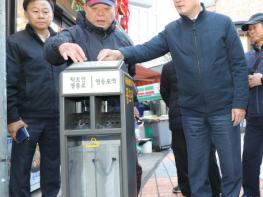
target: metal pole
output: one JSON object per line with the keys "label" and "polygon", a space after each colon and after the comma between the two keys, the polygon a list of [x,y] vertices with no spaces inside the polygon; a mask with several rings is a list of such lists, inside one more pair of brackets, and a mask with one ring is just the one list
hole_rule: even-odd
{"label": "metal pole", "polygon": [[6,20],[6,9],[5,5],[6,1],[4,0],[0,0],[0,28],[1,26],[0,35],[0,77],[1,81],[0,86],[0,196],[3,197],[8,197],[8,171],[7,150],[7,137],[6,118],[7,111],[6,104],[6,53],[5,49],[6,31],[6,24],[5,26]]}

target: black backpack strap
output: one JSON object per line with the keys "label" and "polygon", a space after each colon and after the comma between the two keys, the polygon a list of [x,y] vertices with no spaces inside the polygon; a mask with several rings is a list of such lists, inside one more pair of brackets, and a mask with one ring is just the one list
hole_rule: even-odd
{"label": "black backpack strap", "polygon": [[256,60],[256,61],[253,66],[253,71],[256,71],[260,62],[261,62],[261,58],[259,56]]}
{"label": "black backpack strap", "polygon": [[252,72],[249,74],[252,74],[256,71],[258,67],[260,62],[261,62],[262,58],[261,57],[257,57],[255,62],[252,68]]}

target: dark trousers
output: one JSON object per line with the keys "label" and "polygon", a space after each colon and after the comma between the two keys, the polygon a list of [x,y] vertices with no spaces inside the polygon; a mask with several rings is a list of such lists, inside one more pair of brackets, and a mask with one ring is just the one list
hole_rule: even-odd
{"label": "dark trousers", "polygon": [[136,159],[136,171],[137,185],[137,196],[139,194],[141,187],[141,181],[142,173],[142,169],[139,163],[138,162],[138,156]]}
{"label": "dark trousers", "polygon": [[[178,180],[178,184],[181,190],[183,195],[190,197],[191,195],[191,191],[188,176],[188,172],[187,168],[188,164],[187,157],[187,148],[184,133],[182,128],[179,128],[172,131],[172,148],[175,158],[175,162],[177,170]],[[220,195],[221,178],[217,163],[215,153],[215,149],[211,150],[210,158],[209,175],[209,180],[212,188],[213,196],[214,197],[219,197]]]}
{"label": "dark trousers", "polygon": [[187,146],[188,164],[188,171],[189,179],[192,195],[192,197],[212,197],[212,191],[209,179],[209,169],[211,165],[211,146],[212,142],[216,148],[219,158],[222,175],[221,184],[221,192],[223,197],[235,197],[239,196],[242,180],[241,152],[241,148],[240,127],[238,126],[233,127],[232,117],[230,113],[225,115],[219,115],[200,117],[182,116],[183,126]]}
{"label": "dark trousers", "polygon": [[60,187],[60,154],[59,131],[59,122],[58,118],[42,118],[36,119],[23,119],[28,125],[28,131],[30,136],[30,140],[26,143],[21,143],[19,144],[15,142],[12,143],[11,162],[9,192],[9,197],[30,197],[30,174],[32,161],[35,150],[38,142],[41,157],[40,164],[40,184],[42,193],[42,197],[56,197],[59,191]]}
{"label": "dark trousers", "polygon": [[243,161],[243,181],[244,197],[259,197],[260,195],[259,183],[260,167],[262,161],[263,151],[263,117],[259,117],[261,118],[252,118],[247,120],[247,122],[244,140]]}

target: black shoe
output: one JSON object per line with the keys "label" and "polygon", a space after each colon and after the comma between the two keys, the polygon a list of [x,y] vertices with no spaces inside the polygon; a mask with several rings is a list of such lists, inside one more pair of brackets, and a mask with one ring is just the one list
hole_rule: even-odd
{"label": "black shoe", "polygon": [[180,185],[176,186],[172,189],[173,194],[174,193],[181,193],[181,190],[179,186]]}

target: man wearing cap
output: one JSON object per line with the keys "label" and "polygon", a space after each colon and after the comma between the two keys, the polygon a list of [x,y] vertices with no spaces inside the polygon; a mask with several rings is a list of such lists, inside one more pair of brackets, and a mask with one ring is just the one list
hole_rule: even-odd
{"label": "man wearing cap", "polygon": [[[47,60],[54,65],[58,65],[65,62],[69,64],[73,62],[96,61],[99,51],[105,48],[110,48],[115,49],[120,47],[131,46],[131,42],[125,33],[124,33],[116,26],[115,15],[115,5],[114,0],[87,0],[83,7],[83,11],[78,12],[76,21],[76,25],[62,31],[55,36],[50,38],[45,42],[44,51],[44,55]],[[137,193],[139,193],[141,182],[142,169],[136,160],[137,180]],[[126,65],[123,69],[133,77],[135,74],[135,64]]]}
{"label": "man wearing cap", "polygon": [[253,48],[250,52],[246,53],[246,60],[248,67],[249,74],[248,75],[248,80],[250,89],[249,94],[249,102],[247,112],[247,122],[244,140],[243,163],[243,186],[244,192],[243,197],[259,197],[260,195],[259,183],[260,167],[262,161],[263,149],[263,85],[262,87],[263,81],[263,18],[263,13],[258,13],[250,17],[249,21],[242,25],[242,30],[247,32],[251,42]]}
{"label": "man wearing cap", "polygon": [[[76,25],[70,28],[66,29],[61,32],[56,36],[51,38],[46,41],[44,50],[46,59],[54,64],[59,64],[66,61],[69,63],[76,62],[91,61],[95,61],[99,51],[106,47],[113,48],[117,48],[123,46],[130,46],[131,42],[124,33],[120,31],[116,25],[115,18],[115,5],[114,0],[87,0],[85,5],[83,7],[83,11],[79,11],[77,14]],[[135,67],[133,64],[126,67],[127,70],[131,76],[135,76]]]}

